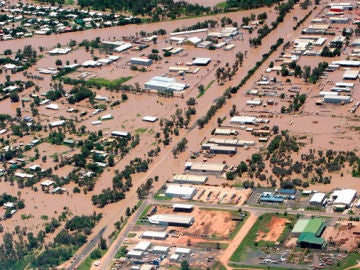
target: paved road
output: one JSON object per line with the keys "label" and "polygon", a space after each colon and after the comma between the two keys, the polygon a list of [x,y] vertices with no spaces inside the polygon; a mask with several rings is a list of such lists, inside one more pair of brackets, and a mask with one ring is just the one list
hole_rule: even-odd
{"label": "paved road", "polygon": [[130,216],[125,226],[121,231],[115,241],[113,242],[108,251],[102,258],[100,262],[100,268],[103,269],[108,269],[111,265],[112,260],[122,244],[123,244],[125,239],[131,230],[132,230],[140,216],[147,206],[152,204],[150,200],[144,200],[140,206],[134,214]]}
{"label": "paved road", "polygon": [[73,262],[66,268],[69,270],[73,270],[79,264],[84,260],[86,259],[89,254],[95,247],[98,243],[103,233],[106,229],[107,226],[105,226],[90,240],[80,252],[81,253],[77,254]]}

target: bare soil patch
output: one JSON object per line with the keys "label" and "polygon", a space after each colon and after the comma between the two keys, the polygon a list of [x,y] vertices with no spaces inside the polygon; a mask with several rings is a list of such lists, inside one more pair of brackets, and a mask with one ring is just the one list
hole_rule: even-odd
{"label": "bare soil patch", "polygon": [[286,223],[289,219],[272,216],[270,221],[265,227],[267,228],[263,231],[259,231],[257,236],[256,241],[261,241],[259,240],[267,241],[276,242],[278,238],[279,238],[285,227]]}

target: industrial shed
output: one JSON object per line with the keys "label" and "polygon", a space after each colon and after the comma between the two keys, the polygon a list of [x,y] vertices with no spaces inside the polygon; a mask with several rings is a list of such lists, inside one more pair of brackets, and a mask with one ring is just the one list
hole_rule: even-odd
{"label": "industrial shed", "polygon": [[180,83],[177,83],[174,78],[170,78],[158,76],[155,76],[144,84],[145,89],[160,91],[184,91],[187,87],[188,89],[189,85]]}
{"label": "industrial shed", "polygon": [[49,124],[51,128],[61,126],[65,124],[65,120],[62,120],[58,121],[52,122]]}
{"label": "industrial shed", "polygon": [[141,238],[146,239],[163,240],[164,240],[168,237],[168,233],[165,231],[144,231],[144,232],[141,236]]}
{"label": "industrial shed", "polygon": [[144,252],[143,251],[135,250],[130,250],[127,254],[126,256],[129,258],[133,258],[138,259],[142,258]]}
{"label": "industrial shed", "polygon": [[197,57],[192,63],[192,65],[199,66],[206,66],[211,62],[211,58],[199,57]]}
{"label": "industrial shed", "polygon": [[153,60],[148,58],[144,58],[134,57],[130,59],[130,64],[134,65],[149,66],[153,63]]}
{"label": "industrial shed", "polygon": [[188,212],[188,213],[193,211],[194,207],[193,205],[189,204],[173,204],[173,206],[172,207],[174,212]]}
{"label": "industrial shed", "polygon": [[292,234],[295,236],[301,235],[303,233],[313,233],[316,237],[320,237],[325,229],[326,227],[324,220],[317,218],[313,218],[315,219],[300,219],[296,222],[292,231]]}
{"label": "industrial shed", "polygon": [[158,120],[158,117],[150,116],[146,116],[142,118],[143,121],[148,122],[154,122]]}
{"label": "industrial shed", "polygon": [[169,253],[170,249],[168,246],[154,246],[152,250],[153,253],[156,254],[165,254],[165,255]]}
{"label": "industrial shed", "polygon": [[325,193],[317,192],[316,194],[315,192],[309,201],[309,204],[312,206],[320,207],[323,206],[323,205],[325,201],[326,195]]}
{"label": "industrial shed", "polygon": [[299,237],[297,241],[297,243],[300,247],[305,248],[309,248],[320,249],[326,246],[326,243],[324,239],[320,237],[317,237],[313,234],[315,233],[307,232],[303,232]]}
{"label": "industrial shed", "polygon": [[210,152],[214,154],[227,154],[231,155],[236,153],[237,152],[236,147],[230,146],[223,146],[214,144],[210,146]]}
{"label": "industrial shed", "polygon": [[175,197],[183,199],[190,199],[196,194],[197,190],[195,187],[190,187],[178,185],[169,185],[167,188],[166,192],[165,190],[165,195],[171,197]]}
{"label": "industrial shed", "polygon": [[164,214],[160,215],[154,215],[148,218],[148,219],[151,224],[163,226],[172,226],[185,227],[189,227],[195,222],[194,217],[190,216],[173,215],[169,214]]}
{"label": "industrial shed", "polygon": [[225,169],[228,166],[225,164],[210,163],[192,162],[187,162],[185,165],[185,170],[189,170],[191,172],[205,173],[212,174],[222,174]]}
{"label": "industrial shed", "polygon": [[123,131],[112,131],[111,134],[112,136],[117,137],[126,137],[130,135],[129,132]]}
{"label": "industrial shed", "polygon": [[343,79],[346,80],[355,80],[357,79],[359,74],[359,70],[346,70],[343,75]]}
{"label": "industrial shed", "polygon": [[141,241],[133,248],[134,250],[145,251],[149,250],[151,246],[151,242],[147,241]]}
{"label": "industrial shed", "polygon": [[191,249],[185,248],[176,248],[175,250],[175,254],[184,255],[190,255],[191,251]]}
{"label": "industrial shed", "polygon": [[175,176],[174,174],[173,181],[174,183],[185,184],[205,184],[208,179],[208,177],[206,176],[192,175],[180,174],[176,174]]}
{"label": "industrial shed", "polygon": [[350,96],[339,96],[328,95],[324,96],[323,100],[325,103],[340,104],[347,104],[352,102],[352,97]]}
{"label": "industrial shed", "polygon": [[331,198],[334,200],[333,205],[334,205],[334,209],[339,210],[343,210],[350,207],[351,204],[355,199],[357,195],[357,194],[356,190],[350,189],[344,189],[342,190],[336,190],[331,194]]}
{"label": "industrial shed", "polygon": [[216,128],[214,131],[214,135],[228,135],[228,136],[232,135],[236,135],[239,133],[236,130],[232,129],[226,129]]}
{"label": "industrial shed", "polygon": [[255,117],[247,116],[235,116],[231,118],[230,123],[235,124],[242,124],[240,125],[247,124],[255,124],[256,119]]}

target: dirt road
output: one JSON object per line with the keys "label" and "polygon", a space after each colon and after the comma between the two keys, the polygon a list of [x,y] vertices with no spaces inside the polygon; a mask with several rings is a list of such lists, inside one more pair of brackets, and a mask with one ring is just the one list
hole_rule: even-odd
{"label": "dirt road", "polygon": [[227,268],[225,269],[230,269],[232,268],[227,265],[232,255],[243,240],[244,238],[250,230],[255,223],[259,215],[252,212],[250,212],[250,216],[247,219],[243,225],[240,230],[232,241],[227,248],[220,259],[220,262]]}

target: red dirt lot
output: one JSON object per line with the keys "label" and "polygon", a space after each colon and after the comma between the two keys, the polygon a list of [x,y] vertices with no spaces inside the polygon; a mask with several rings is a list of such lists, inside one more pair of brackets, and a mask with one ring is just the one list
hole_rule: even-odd
{"label": "red dirt lot", "polygon": [[275,216],[272,216],[271,221],[267,224],[266,225],[266,231],[259,231],[257,236],[256,241],[261,241],[261,240],[265,241],[276,242],[282,233],[288,220],[289,219],[284,218],[280,218]]}

